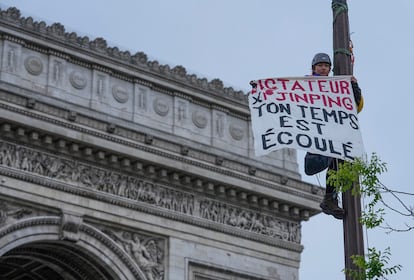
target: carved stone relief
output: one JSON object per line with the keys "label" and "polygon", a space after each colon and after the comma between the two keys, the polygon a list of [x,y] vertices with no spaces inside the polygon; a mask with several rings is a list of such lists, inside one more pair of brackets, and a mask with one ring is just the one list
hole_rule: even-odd
{"label": "carved stone relief", "polygon": [[229,129],[230,135],[231,135],[233,139],[238,141],[242,140],[244,136],[244,132],[242,127],[236,124],[230,124]]}
{"label": "carved stone relief", "polygon": [[107,77],[105,75],[97,74],[96,79],[97,77],[96,88],[96,92],[98,96],[100,101],[102,101],[102,96],[103,98],[104,93],[106,90],[106,83]]}
{"label": "carved stone relief", "polygon": [[[224,87],[223,82],[218,79],[214,79],[209,81],[205,78],[198,77],[194,74],[188,73],[184,67],[178,66],[172,68],[167,65],[160,65],[158,61],[150,61],[145,53],[139,52],[132,55],[127,51],[122,51],[115,47],[108,47],[106,40],[103,38],[97,38],[92,40],[86,36],[79,36],[74,32],[65,32],[64,26],[58,23],[55,23],[49,26],[43,21],[39,22],[35,21],[31,17],[27,18],[21,18],[19,9],[14,8],[10,8],[0,14],[1,20],[6,21],[10,21],[14,24],[20,25],[22,29],[38,33],[46,40],[49,38],[57,39],[73,47],[92,51],[102,56],[107,56],[138,68],[165,75],[177,80],[182,81],[206,90],[210,90],[211,94],[247,104],[247,99],[243,92],[234,90],[232,87]],[[17,65],[12,61],[16,58],[12,52],[8,52],[8,66]],[[5,71],[14,72],[16,68],[12,67]],[[5,59],[7,56],[3,56]]]}
{"label": "carved stone relief", "polygon": [[195,110],[192,114],[192,120],[195,126],[202,129],[206,127],[208,123],[208,120],[206,115],[202,112]]}
{"label": "carved stone relief", "polygon": [[10,44],[10,43],[5,45],[5,54],[6,52],[5,58],[6,62],[5,69],[7,72],[14,73],[17,71],[17,61],[21,47],[18,45]]}
{"label": "carved stone relief", "polygon": [[155,99],[153,103],[153,108],[155,112],[159,115],[164,117],[164,116],[168,115],[170,108],[170,104],[164,99],[160,97],[159,97]]}
{"label": "carved stone relief", "polygon": [[80,216],[75,214],[67,213],[63,213],[62,215],[60,231],[60,238],[66,240],[73,241],[75,242],[79,240],[79,228],[83,222],[83,218]]}
{"label": "carved stone relief", "polygon": [[137,85],[136,90],[137,98],[137,102],[136,107],[137,105],[138,110],[143,111],[147,111],[148,97],[148,89],[146,88],[138,87]]}
{"label": "carved stone relief", "polygon": [[[82,217],[65,213],[60,217],[55,213],[51,215],[38,210],[36,216],[11,224],[6,228],[0,228],[0,255],[5,256],[0,259],[2,267],[12,266],[13,268],[7,276],[14,275],[13,279],[19,278],[18,276],[25,275],[31,279],[36,276],[45,279],[64,279],[57,275],[64,275],[66,279],[115,279],[113,275],[120,275],[119,279],[148,279],[138,267],[132,257],[128,258],[127,253],[118,246],[116,242],[96,227],[90,224],[82,222]],[[62,239],[62,232],[77,238],[63,238],[66,242],[58,242],[57,238]],[[75,242],[69,245],[67,240]],[[54,269],[57,273],[46,273],[53,271]],[[26,266],[30,262],[30,269]],[[154,278],[158,280],[163,278]],[[7,246],[3,246],[6,242]],[[75,241],[82,240],[82,242]]]}
{"label": "carved stone relief", "polygon": [[186,120],[187,119],[188,111],[188,106],[187,102],[180,100],[176,102],[177,110],[177,120],[178,122],[182,122]]}
{"label": "carved stone relief", "polygon": [[127,254],[129,254],[139,267],[145,274],[148,280],[164,280],[165,264],[165,260],[166,254],[165,250],[166,246],[166,242],[164,238],[148,236],[141,233],[123,230],[125,231],[114,230],[106,228],[101,230],[105,233],[123,248]]}
{"label": "carved stone relief", "polygon": [[115,100],[119,102],[120,103],[126,103],[129,99],[129,94],[127,90],[128,89],[126,89],[120,85],[114,85],[112,88],[112,94]]}
{"label": "carved stone relief", "polygon": [[87,84],[87,80],[81,72],[77,71],[72,71],[69,76],[69,80],[72,86],[76,89],[81,90],[85,88]]}
{"label": "carved stone relief", "polygon": [[224,113],[216,113],[216,120],[215,118],[216,124],[216,130],[215,128],[216,133],[220,138],[224,138],[225,134],[225,121],[226,117]]}
{"label": "carved stone relief", "polygon": [[52,71],[52,75],[51,82],[56,85],[60,84],[62,80],[63,64],[61,61],[57,60],[53,60]]}
{"label": "carved stone relief", "polygon": [[17,220],[19,220],[31,214],[32,214],[32,210],[27,208],[14,205],[9,202],[4,201],[0,200],[0,228],[4,226],[5,225],[10,224]]}
{"label": "carved stone relief", "polygon": [[0,141],[0,165],[11,167],[57,180],[96,191],[108,193],[161,208],[170,210],[178,213],[196,216],[212,222],[228,225],[250,233],[254,233],[290,242],[300,243],[300,223],[280,219],[255,210],[247,209],[179,190],[136,177],[126,175],[113,171],[91,166],[78,161],[62,158],[24,147]]}
{"label": "carved stone relief", "polygon": [[24,65],[27,72],[35,76],[39,75],[42,73],[43,69],[43,64],[40,58],[39,58],[35,56],[28,56],[24,61]]}
{"label": "carved stone relief", "polygon": [[67,84],[68,80],[70,83],[70,76],[67,75],[67,61],[64,59],[60,57],[50,54],[49,57],[48,74],[49,78],[48,76],[49,85],[50,85],[61,88],[67,87],[68,83]]}

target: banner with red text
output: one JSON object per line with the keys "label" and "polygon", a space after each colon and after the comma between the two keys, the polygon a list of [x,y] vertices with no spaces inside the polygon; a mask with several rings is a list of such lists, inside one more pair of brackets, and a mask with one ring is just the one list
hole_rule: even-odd
{"label": "banner with red text", "polygon": [[282,78],[272,78],[253,81],[255,86],[249,94],[249,102],[254,140],[254,147],[256,156],[260,156],[281,148],[294,148],[345,160],[352,160],[357,157],[361,157],[365,154],[351,82],[351,76],[336,76],[332,77],[312,76],[304,77]]}

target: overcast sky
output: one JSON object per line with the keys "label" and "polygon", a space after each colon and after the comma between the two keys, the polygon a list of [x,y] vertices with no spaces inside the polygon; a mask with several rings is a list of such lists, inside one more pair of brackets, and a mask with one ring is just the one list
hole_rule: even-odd
{"label": "overcast sky", "polygon": [[[310,74],[312,56],[318,52],[332,53],[332,20],[331,1],[291,0],[287,1],[267,0],[121,0],[113,1],[91,0],[35,0],[1,0],[2,10],[15,5],[25,17],[31,16],[37,21],[44,21],[49,24],[59,22],[65,26],[67,32],[73,32],[91,38],[104,37],[109,46],[129,51],[133,54],[139,51],[145,52],[149,58],[171,66],[182,65],[187,71],[209,79],[219,78],[229,87],[249,91],[249,80],[268,77],[299,76]],[[414,128],[412,115],[414,98],[412,65],[414,61],[414,0],[377,1],[371,0],[348,0],[350,25],[356,59],[354,72],[362,89],[366,104],[359,116],[366,154],[376,153],[388,165],[388,172],[380,178],[386,186],[399,191],[413,192],[411,171],[413,159],[412,145]],[[303,223],[302,242],[304,246],[299,280],[332,279],[344,279],[342,271],[344,265],[342,223],[329,216],[321,214]],[[391,264],[402,264],[403,270],[388,279],[413,280],[414,268],[412,257],[414,232],[386,234],[384,230],[368,231],[366,247],[376,247],[379,251],[391,246]],[[390,214],[385,218],[393,227],[404,227],[404,222],[414,224],[413,219]],[[325,182],[323,173],[320,178],[303,176],[303,180],[324,186]],[[407,205],[414,205],[414,197],[403,197]],[[298,154],[299,163],[303,163],[303,151]]]}

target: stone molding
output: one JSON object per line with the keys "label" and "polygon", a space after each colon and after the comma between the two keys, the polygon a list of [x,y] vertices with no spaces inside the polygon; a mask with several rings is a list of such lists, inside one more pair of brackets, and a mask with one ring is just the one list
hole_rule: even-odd
{"label": "stone molding", "polygon": [[62,220],[60,230],[60,238],[64,240],[68,240],[74,242],[78,241],[80,237],[79,234],[79,229],[83,222],[83,217],[73,213],[69,213],[65,212],[62,215]]}
{"label": "stone molding", "polygon": [[[0,252],[2,248],[1,245],[9,244],[15,241],[7,237],[11,235],[19,233],[20,239],[24,238],[30,240],[32,235],[35,239],[38,234],[37,231],[30,232],[30,228],[47,227],[42,233],[47,234],[48,238],[52,238],[51,240],[55,241],[55,238],[52,236],[53,228],[57,228],[54,233],[56,237],[60,235],[59,231],[62,221],[62,217],[56,216],[40,216],[20,220],[11,224],[1,227],[0,226]],[[94,239],[104,246],[108,250],[117,256],[118,260],[111,260],[112,262],[121,261],[124,266],[128,268],[130,273],[135,276],[135,279],[148,279],[143,275],[145,275],[138,263],[121,247],[112,239],[101,231],[93,226],[85,223],[82,223],[79,227],[79,232]],[[161,280],[164,278],[159,278],[156,280]]]}
{"label": "stone molding", "polygon": [[[158,61],[150,61],[145,53],[139,52],[132,54],[128,51],[122,51],[115,47],[109,47],[105,39],[99,38],[92,40],[85,36],[81,37],[74,32],[66,32],[64,26],[59,23],[55,23],[49,26],[43,21],[39,22],[35,21],[30,17],[26,18],[21,16],[20,11],[16,8],[9,8],[6,10],[0,10],[0,19],[3,23],[13,27],[21,29],[43,39],[47,38],[47,41],[68,45],[80,52],[88,52],[96,56],[100,56],[122,63],[126,66],[154,75],[161,75],[177,83],[184,84],[219,97],[230,99],[234,102],[247,106],[247,99],[243,92],[234,90],[232,87],[225,87],[222,81],[218,79],[214,79],[209,81],[205,78],[200,78],[193,74],[188,74],[186,69],[182,66],[176,66],[172,68],[168,65],[160,65]],[[57,51],[53,50],[54,54],[63,58],[67,58],[67,54],[61,54]]]}
{"label": "stone molding", "polygon": [[12,223],[17,220],[19,220],[33,214],[33,210],[25,207],[16,206],[6,202],[7,201],[0,200],[0,228],[4,226]]}
{"label": "stone molding", "polygon": [[[83,216],[76,213],[63,212],[60,216],[53,216],[51,211],[39,210],[31,206],[26,206],[6,200],[0,200],[0,244],[2,244],[1,239],[6,236],[26,228],[52,225],[57,227],[56,234],[60,240],[66,240],[76,243],[81,240],[83,234],[85,233],[103,244],[118,255],[125,265],[129,266],[133,272],[135,267],[130,265],[130,259],[125,257],[125,254],[129,256],[149,279],[160,280],[164,279],[164,272],[166,268],[166,259],[168,247],[166,238],[135,230],[120,229],[94,221],[88,218],[86,222]],[[140,275],[140,271],[135,271],[136,276]],[[37,235],[36,230],[32,234]]]}
{"label": "stone molding", "polygon": [[[42,132],[37,133],[31,128],[25,128],[22,126],[13,126],[12,124],[4,123],[0,125],[0,130],[5,137],[12,139],[16,137],[20,139],[33,144],[37,144],[43,147],[48,147],[52,150],[60,149],[60,152],[65,154],[69,153],[77,157],[94,161],[100,164],[107,164],[114,168],[126,169],[135,172],[143,172],[146,164],[147,167],[155,164],[149,163],[125,156],[118,156],[112,151],[108,151],[100,147],[88,147],[81,143],[77,143],[72,140],[65,140],[62,136],[55,137],[52,135],[43,135],[42,139],[38,139]],[[262,185],[277,190],[297,196],[316,201],[319,200],[317,196],[300,192],[294,189],[257,179],[253,176],[244,175],[238,172],[232,171],[190,159],[182,156],[182,148],[175,154],[167,153],[154,148],[148,145],[144,146],[139,144],[115,138],[107,134],[100,134],[93,130],[92,135],[119,143],[128,146],[178,161],[200,167],[204,169],[228,176],[241,179],[255,184]],[[237,199],[248,203],[248,197],[253,206],[260,206],[269,207],[266,201],[270,202],[276,198],[261,195],[241,189],[236,186],[219,186],[224,190],[220,190],[216,185],[220,183],[211,181],[212,189],[206,192],[213,192],[220,191],[221,196],[226,197],[231,200],[236,198],[237,193],[244,193],[244,195],[237,197]],[[178,173],[180,180],[189,180],[186,184],[194,185],[199,189],[203,189],[208,184],[205,179],[198,179],[195,174]],[[309,209],[301,213],[302,219],[307,219],[313,210]],[[69,123],[58,123],[58,125],[74,129],[79,128]],[[177,173],[165,167],[157,167],[164,169],[166,174]],[[30,113],[32,118],[38,117],[27,110],[21,113]],[[81,128],[81,132],[88,133],[91,132]],[[231,189],[237,190],[233,196]],[[31,131],[30,135],[25,133],[26,130]],[[202,186],[196,186],[199,180]],[[252,172],[249,166],[248,174]],[[280,209],[273,207],[272,211]],[[55,125],[58,121],[54,120]],[[285,177],[281,176],[281,180]],[[36,139],[29,139],[34,137]]]}
{"label": "stone molding", "polygon": [[[262,209],[261,211],[251,209],[238,205],[237,201],[227,202],[212,198],[208,198],[205,194],[199,194],[189,190],[183,190],[169,187],[168,183],[154,182],[149,175],[140,177],[127,174],[117,171],[92,166],[81,161],[45,153],[22,146],[0,141],[0,174],[10,177],[55,189],[121,206],[139,210],[148,213],[228,233],[250,239],[257,240],[293,250],[300,250],[301,231],[300,222],[287,221],[287,218],[299,217],[299,212],[290,212],[290,207],[282,206],[280,215]],[[69,219],[69,231],[63,231],[70,240],[76,240],[77,228],[81,220],[77,219]],[[207,185],[206,192],[210,190]],[[281,218],[285,214],[286,218]]]}
{"label": "stone molding", "polygon": [[[302,185],[296,180],[285,174],[281,176],[282,170],[273,167],[271,170],[265,170],[250,164],[256,164],[250,160],[249,165],[242,161],[236,161],[209,153],[205,150],[196,150],[186,146],[187,153],[183,154],[183,145],[156,137],[157,141],[154,141],[155,136],[136,131],[94,119],[82,114],[52,106],[42,102],[31,100],[35,103],[30,111],[24,110],[17,107],[2,103],[0,103],[1,108],[27,116],[33,119],[38,119],[46,122],[101,138],[109,141],[138,149],[197,166],[219,173],[248,181],[297,196],[316,201],[320,198],[314,195],[322,193],[321,189],[311,188],[311,194],[306,194],[309,190],[308,186]],[[22,106],[27,106],[30,98],[21,97],[17,95],[0,92],[0,99]],[[36,111],[43,112],[61,119],[61,120],[43,115],[37,114]],[[110,126],[113,126],[110,136],[107,132]],[[293,184],[294,188],[290,188],[284,187],[289,184]],[[277,170],[280,174],[272,173],[272,169]],[[114,151],[107,151],[106,154],[114,154]],[[129,162],[134,162],[134,159],[128,159]],[[93,129],[85,129],[85,125]],[[263,180],[270,181],[274,183],[269,183]],[[255,176],[247,176],[243,174],[253,175]],[[181,155],[187,155],[183,158]],[[297,191],[298,188],[301,192]]]}

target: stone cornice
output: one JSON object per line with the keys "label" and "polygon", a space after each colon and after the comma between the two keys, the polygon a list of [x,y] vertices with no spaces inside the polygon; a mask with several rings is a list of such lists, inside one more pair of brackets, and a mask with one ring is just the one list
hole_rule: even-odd
{"label": "stone cornice", "polygon": [[[232,160],[212,154],[186,146],[160,139],[155,136],[140,132],[122,132],[127,129],[115,127],[108,133],[107,133],[111,123],[100,123],[96,120],[89,120],[95,123],[93,129],[77,124],[77,114],[72,121],[70,111],[48,106],[39,102],[34,104],[31,111],[1,103],[0,108],[15,112],[21,115],[25,115],[33,119],[38,119],[45,122],[100,138],[112,142],[161,156],[169,159],[205,169],[220,174],[283,192],[293,196],[315,201],[319,201],[319,190],[308,186],[295,179],[268,171],[255,166],[245,164],[241,162],[234,162],[237,168],[232,170]],[[67,154],[69,145],[74,145],[83,150],[78,152],[79,156],[85,156],[86,150],[90,160],[94,160],[102,164],[104,162],[109,163],[108,157],[113,158],[111,165],[113,166],[122,162],[129,162],[130,165],[138,160],[107,149],[104,147],[96,147],[70,139],[61,136],[48,133],[49,137],[41,136],[51,142],[47,146],[55,148],[56,143],[61,142],[66,142],[65,147],[59,151]],[[236,189],[236,193],[245,192],[247,197],[257,197],[257,193],[240,189],[236,186],[230,186],[226,188],[226,192],[230,189]],[[28,104],[29,99],[23,98],[13,95],[14,100],[8,99],[20,105]],[[23,131],[32,131],[36,128],[30,127],[25,128],[21,124],[11,126],[10,131],[15,131],[19,128]],[[42,105],[44,111],[51,112],[55,112],[55,118],[35,113],[36,109],[42,111]],[[194,174],[187,174],[193,182],[199,180],[206,181],[202,178],[199,178]],[[27,135],[19,138],[30,142]],[[46,133],[38,130],[37,135],[43,135]],[[154,163],[141,163],[141,165],[154,165]],[[12,132],[9,136],[16,137],[20,137]],[[102,154],[103,160],[96,157],[96,155]],[[314,214],[314,210],[310,210],[310,215]],[[169,170],[168,173],[174,172],[174,170]],[[90,122],[85,119],[83,123]],[[265,200],[270,200],[273,198],[265,198]],[[4,135],[9,135],[4,130]],[[164,148],[169,146],[168,151]],[[210,162],[205,160],[211,158]],[[244,170],[245,174],[239,171]],[[66,118],[70,120],[70,122],[66,121]],[[128,136],[133,137],[128,140]],[[191,150],[195,151],[190,153]]]}
{"label": "stone cornice", "polygon": [[[124,172],[143,174],[151,178],[157,178],[161,181],[168,181],[177,186],[183,186],[191,188],[208,196],[215,195],[223,199],[234,201],[257,208],[261,208],[264,211],[280,212],[283,215],[287,215],[294,219],[307,219],[318,212],[314,209],[295,204],[291,201],[280,200],[280,198],[270,196],[249,190],[244,189],[234,185],[226,185],[218,181],[214,181],[214,178],[208,179],[199,175],[175,170],[170,167],[166,167],[153,162],[146,162],[141,159],[136,159],[132,157],[122,156],[117,155],[116,152],[108,150],[103,147],[96,147],[58,136],[47,134],[43,131],[34,129],[33,127],[25,127],[20,124],[16,125],[2,122],[0,128],[2,138],[33,145],[38,148],[41,147],[53,152],[69,155],[76,158],[89,161],[102,166],[106,166],[113,170],[120,170]],[[157,153],[163,157],[168,157],[178,162],[183,162],[187,164],[197,165],[201,168],[215,172],[226,176],[235,177],[248,182],[270,188],[297,197],[315,202],[319,201],[319,196],[303,193],[287,186],[279,185],[236,172],[216,167],[180,156],[164,152],[150,147],[132,143],[125,141],[137,149],[141,149],[150,153]]]}
{"label": "stone cornice", "polygon": [[[128,51],[121,51],[116,47],[109,47],[104,38],[97,38],[91,41],[88,37],[81,37],[73,32],[66,32],[64,26],[59,23],[55,23],[49,26],[43,21],[39,22],[35,21],[30,17],[26,18],[21,16],[20,11],[16,8],[10,8],[6,10],[0,10],[0,20],[2,24],[16,30],[20,33],[25,32],[34,38],[40,38],[47,41],[49,46],[53,44],[62,47],[75,49],[77,53],[82,53],[102,59],[106,59],[109,63],[115,63],[142,73],[167,80],[171,83],[197,90],[204,94],[207,94],[215,98],[224,99],[231,103],[247,108],[247,99],[243,92],[234,90],[232,87],[225,87],[222,81],[218,79],[214,79],[209,81],[205,78],[200,78],[193,74],[188,74],[186,69],[182,66],[176,66],[172,68],[168,65],[162,65],[157,61],[150,61],[145,53],[139,52],[132,54]],[[24,39],[18,38],[9,35],[3,31],[3,37],[6,36],[8,40],[14,41],[43,53],[52,53],[57,56],[66,59],[77,62],[85,66],[89,64],[86,59],[77,58],[60,50],[45,46],[40,46]],[[118,71],[117,75],[127,80],[136,79],[136,77]],[[95,63],[95,67],[114,73],[106,67]]]}

